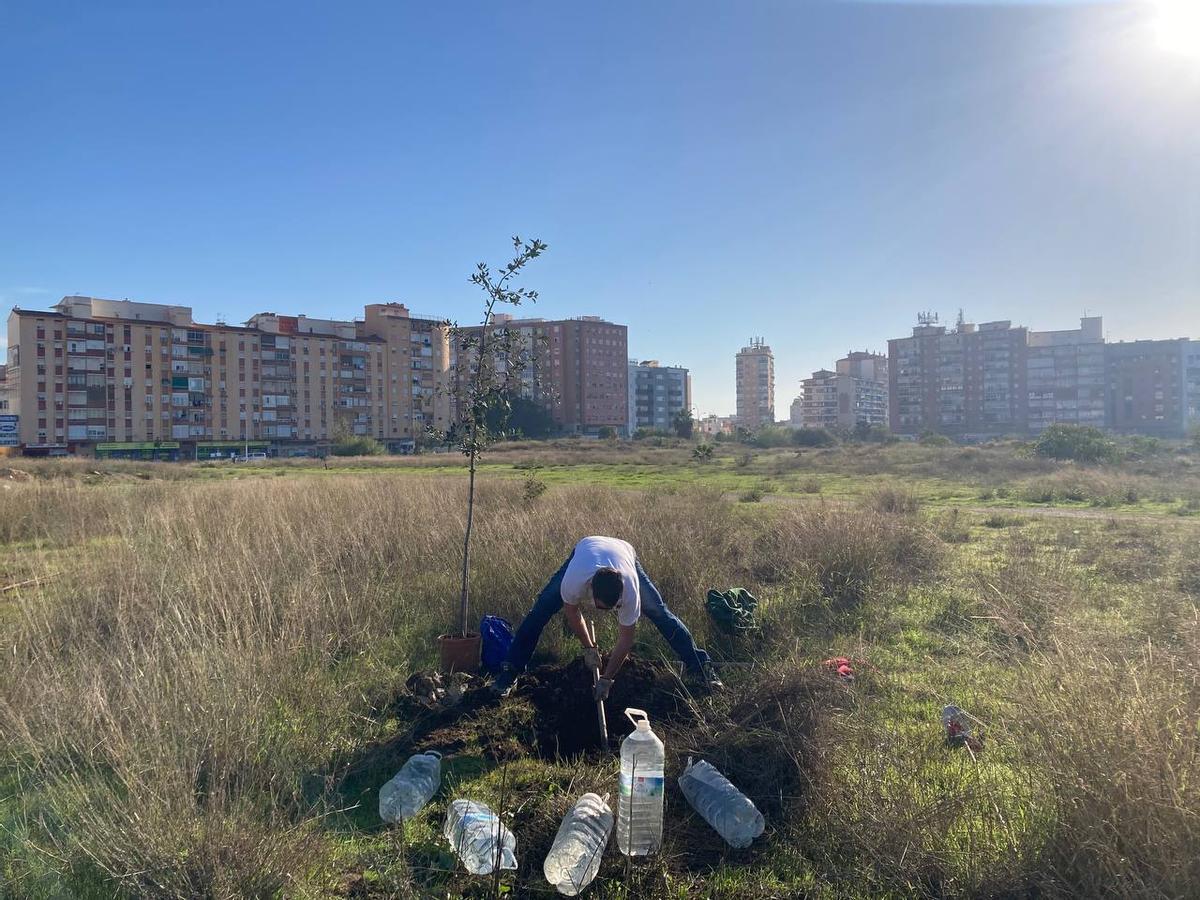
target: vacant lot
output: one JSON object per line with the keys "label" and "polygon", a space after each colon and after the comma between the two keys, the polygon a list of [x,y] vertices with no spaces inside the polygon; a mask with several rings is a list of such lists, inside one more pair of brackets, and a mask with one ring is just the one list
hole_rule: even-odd
{"label": "vacant lot", "polygon": [[[474,611],[517,619],[580,535],[606,532],[630,539],[666,598],[722,662],[729,692],[716,698],[679,698],[657,634],[645,626],[622,701],[651,705],[667,745],[670,782],[689,755],[704,755],[744,788],[767,816],[768,832],[747,851],[729,851],[671,790],[664,854],[629,869],[611,848],[591,897],[1192,896],[1200,879],[1200,514],[1200,457],[1170,452],[1104,469],[1037,461],[1015,448],[854,447],[802,452],[726,449],[710,462],[693,462],[689,449],[561,445],[506,448],[484,467],[474,549]],[[436,634],[453,626],[466,489],[457,457],[231,465],[21,464],[0,474],[0,874],[11,897],[489,896],[493,884],[466,876],[437,836],[447,800],[465,795],[499,807],[517,835],[520,869],[499,882],[511,896],[550,896],[540,865],[561,815],[582,791],[614,792],[617,758],[551,738],[571,726],[587,686],[561,628],[547,628],[539,664],[566,666],[529,679],[512,700],[430,715],[405,691],[408,676],[434,665]],[[448,751],[442,793],[403,830],[380,825],[375,793],[411,751],[429,745]],[[705,616],[704,591],[740,584],[760,596],[760,632],[750,639],[725,636]],[[943,742],[938,712],[956,702],[985,724],[984,748],[976,755]],[[843,685],[820,665],[835,654],[854,657],[858,679]]]}

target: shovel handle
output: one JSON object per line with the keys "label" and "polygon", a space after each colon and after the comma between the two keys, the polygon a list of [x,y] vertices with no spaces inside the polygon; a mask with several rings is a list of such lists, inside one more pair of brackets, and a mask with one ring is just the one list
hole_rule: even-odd
{"label": "shovel handle", "polygon": [[[597,717],[601,744],[606,750],[608,746],[608,737],[606,717],[603,701],[596,701]],[[584,625],[593,646],[596,644],[594,623],[584,619]],[[593,686],[597,685],[600,678],[600,670],[598,666],[593,666]]]}

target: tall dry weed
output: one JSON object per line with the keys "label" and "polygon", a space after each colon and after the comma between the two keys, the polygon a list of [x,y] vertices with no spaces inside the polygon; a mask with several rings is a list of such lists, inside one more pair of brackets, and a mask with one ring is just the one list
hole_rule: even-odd
{"label": "tall dry weed", "polygon": [[[8,511],[25,511],[14,533],[71,548],[42,590],[21,593],[6,631],[8,651],[0,665],[0,728],[10,764],[47,800],[50,826],[41,838],[45,853],[82,856],[112,879],[150,896],[267,896],[305,872],[316,837],[310,826],[321,814],[346,754],[373,735],[365,712],[381,704],[412,667],[432,661],[435,635],[453,624],[464,505],[462,481],[350,475],[328,480],[272,479],[98,488],[67,482],[23,484],[6,499]],[[483,485],[474,553],[473,609],[518,619],[579,538],[593,532],[629,538],[664,594],[704,638],[703,595],[736,562],[739,524],[726,501],[709,491],[645,497],[595,487],[560,489],[529,499],[516,480]]]}
{"label": "tall dry weed", "polygon": [[802,593],[817,600],[819,606],[834,614],[855,611],[871,594],[881,594],[933,574],[944,558],[944,545],[937,535],[915,519],[865,510],[822,505],[803,509],[788,508],[779,512],[768,529],[756,538],[749,563],[755,575],[763,581],[791,583]]}
{"label": "tall dry weed", "polygon": [[1053,823],[1034,871],[1044,891],[1064,896],[1191,897],[1200,881],[1200,689],[1200,674],[1195,660],[1158,652],[1152,645],[1133,658],[1122,658],[1090,643],[1060,643],[1032,663],[1018,699],[1019,722],[1013,724],[1022,735],[1028,765],[1040,773],[1050,797]]}

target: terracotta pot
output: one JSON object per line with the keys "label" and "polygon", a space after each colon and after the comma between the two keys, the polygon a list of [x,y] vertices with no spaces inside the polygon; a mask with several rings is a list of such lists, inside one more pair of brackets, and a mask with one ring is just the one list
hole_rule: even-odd
{"label": "terracotta pot", "polygon": [[441,671],[445,673],[460,672],[474,675],[479,672],[481,639],[480,634],[469,634],[465,636],[442,634],[438,638]]}

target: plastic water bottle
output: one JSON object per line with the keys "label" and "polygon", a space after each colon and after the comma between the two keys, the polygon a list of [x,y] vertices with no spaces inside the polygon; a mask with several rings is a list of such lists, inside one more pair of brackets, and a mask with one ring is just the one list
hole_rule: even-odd
{"label": "plastic water bottle", "polygon": [[491,874],[499,864],[499,869],[512,870],[518,868],[515,854],[516,844],[515,837],[500,821],[498,816],[485,805],[474,801],[459,799],[452,802],[448,809],[443,832],[469,872],[476,875]]}
{"label": "plastic water bottle", "polygon": [[662,845],[665,757],[664,744],[651,730],[648,715],[644,710],[629,708],[624,713],[635,725],[635,730],[622,741],[617,830],[619,850],[629,856],[649,855],[658,851]]}
{"label": "plastic water bottle", "polygon": [[750,799],[745,796],[711,764],[703,760],[693,763],[689,756],[688,765],[679,780],[681,791],[692,806],[721,836],[731,847],[741,849],[749,846],[754,839],[763,833],[765,826],[764,818]]}
{"label": "plastic water bottle", "polygon": [[605,799],[593,793],[587,793],[582,796],[563,819],[543,868],[545,877],[561,894],[572,896],[579,894],[596,877],[614,822],[614,816]]}
{"label": "plastic water bottle", "polygon": [[384,822],[395,823],[411,818],[427,803],[438,790],[440,783],[440,766],[441,754],[434,750],[411,756],[396,775],[379,790],[379,815]]}

